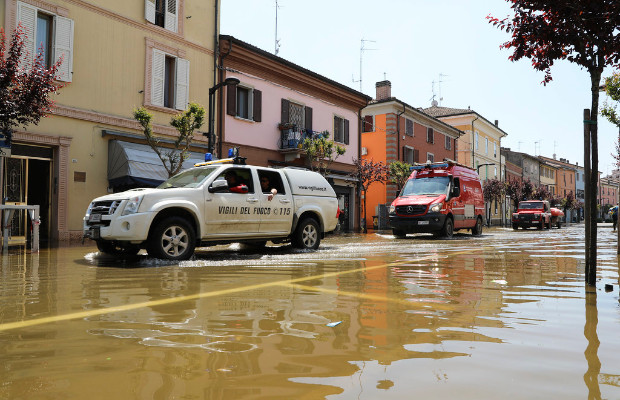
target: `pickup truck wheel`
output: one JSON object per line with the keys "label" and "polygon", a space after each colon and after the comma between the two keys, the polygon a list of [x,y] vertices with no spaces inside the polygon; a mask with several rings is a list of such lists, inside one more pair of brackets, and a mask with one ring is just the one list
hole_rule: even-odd
{"label": "pickup truck wheel", "polygon": [[454,227],[452,219],[448,217],[445,221],[441,232],[441,236],[445,238],[452,238],[454,231]]}
{"label": "pickup truck wheel", "polygon": [[97,239],[96,243],[98,250],[103,253],[118,256],[135,256],[139,252],[140,248],[139,246],[130,244],[122,244],[122,245],[112,241],[98,240]]}
{"label": "pickup truck wheel", "polygon": [[147,250],[150,255],[158,258],[172,260],[187,260],[193,255],[195,247],[195,234],[193,228],[185,219],[177,217],[171,217],[163,220],[154,228],[150,236]]}
{"label": "pickup truck wheel", "polygon": [[392,232],[394,237],[401,239],[406,237],[406,233],[404,231],[396,229],[393,229]]}
{"label": "pickup truck wheel", "polygon": [[315,219],[311,218],[304,218],[298,225],[294,233],[292,242],[294,247],[304,249],[310,249],[315,250],[319,247],[320,239],[319,226]]}
{"label": "pickup truck wheel", "polygon": [[513,223],[512,226],[513,230],[518,230],[519,226],[518,224]]}
{"label": "pickup truck wheel", "polygon": [[544,226],[544,222],[542,219],[537,227],[538,230],[543,230]]}
{"label": "pickup truck wheel", "polygon": [[561,221],[559,217],[558,216],[557,224],[557,228],[560,229],[561,227]]}
{"label": "pickup truck wheel", "polygon": [[483,227],[482,218],[478,217],[476,223],[476,224],[472,229],[472,235],[477,236],[482,235],[483,229]]}

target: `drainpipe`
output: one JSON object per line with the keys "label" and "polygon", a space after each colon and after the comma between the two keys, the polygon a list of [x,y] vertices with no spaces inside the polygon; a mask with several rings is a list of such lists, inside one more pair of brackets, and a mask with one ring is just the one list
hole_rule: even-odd
{"label": "drainpipe", "polygon": [[[219,158],[223,158],[222,155],[223,126],[223,94],[221,89],[218,94],[218,121],[219,121],[217,129],[218,147],[218,151],[217,155]],[[219,75],[219,82],[224,82],[224,59],[231,53],[232,49],[232,39],[228,38],[228,51],[224,54],[220,56],[218,47],[218,58],[220,58]]]}
{"label": "drainpipe", "polygon": [[400,146],[400,124],[399,122],[400,116],[406,112],[406,107],[403,103],[403,111],[398,113],[397,116],[396,120],[397,148],[397,160],[401,162],[401,156],[402,152]]}
{"label": "drainpipe", "polygon": [[471,144],[472,146],[472,168],[475,168],[475,164],[474,160],[475,154],[475,139],[474,122],[480,118],[478,117],[477,117],[471,122],[472,138]]}

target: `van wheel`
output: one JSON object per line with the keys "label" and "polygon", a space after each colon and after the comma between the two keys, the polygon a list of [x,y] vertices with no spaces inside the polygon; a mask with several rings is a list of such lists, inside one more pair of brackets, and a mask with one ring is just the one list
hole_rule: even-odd
{"label": "van wheel", "polygon": [[454,231],[454,227],[453,222],[451,218],[447,217],[444,223],[444,225],[441,232],[441,236],[445,238],[452,238]]}
{"label": "van wheel", "polygon": [[477,236],[482,235],[483,229],[483,227],[482,218],[478,217],[476,223],[476,224],[472,229],[472,235]]}
{"label": "van wheel", "polygon": [[96,244],[99,251],[106,254],[118,256],[135,256],[139,252],[140,248],[138,245],[128,244],[119,244],[118,242],[102,240],[97,240]]}
{"label": "van wheel", "polygon": [[393,229],[392,232],[394,237],[401,239],[406,237],[406,233],[404,231],[396,229]]}
{"label": "van wheel", "polygon": [[185,219],[178,217],[169,217],[158,223],[151,233],[148,240],[148,254],[157,258],[172,260],[187,260],[193,255],[196,243],[194,230],[191,226]]}
{"label": "van wheel", "polygon": [[315,219],[311,218],[304,218],[298,225],[293,235],[292,242],[294,247],[302,249],[308,249],[315,250],[319,247],[320,241],[320,237],[319,226]]}

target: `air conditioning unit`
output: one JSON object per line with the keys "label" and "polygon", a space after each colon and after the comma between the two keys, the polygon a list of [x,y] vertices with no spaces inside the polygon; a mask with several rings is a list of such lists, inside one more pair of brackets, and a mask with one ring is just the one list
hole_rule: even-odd
{"label": "air conditioning unit", "polygon": [[361,150],[361,155],[367,155],[368,153],[368,151],[366,147],[362,147]]}

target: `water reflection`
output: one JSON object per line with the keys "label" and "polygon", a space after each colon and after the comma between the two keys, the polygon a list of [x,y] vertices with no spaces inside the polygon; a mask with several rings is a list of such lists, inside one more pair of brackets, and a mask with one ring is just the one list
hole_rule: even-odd
{"label": "water reflection", "polygon": [[[613,357],[620,349],[615,333],[619,324],[616,293],[584,292],[579,233],[571,230],[540,232],[495,231],[480,238],[394,240],[390,235],[369,235],[327,239],[319,252],[294,251],[288,247],[271,247],[259,252],[246,252],[235,246],[201,250],[196,259],[178,264],[165,263],[143,256],[119,262],[101,255],[91,248],[42,250],[38,256],[22,254],[3,256],[0,323],[85,313],[71,319],[0,331],[0,357],[2,364],[0,398],[99,398],[104,387],[108,397],[147,399],[188,398],[230,399],[279,398],[502,398],[615,398],[620,370]],[[618,280],[617,259],[606,250],[613,244],[602,234],[601,279]],[[589,346],[582,353],[584,334]]]}

